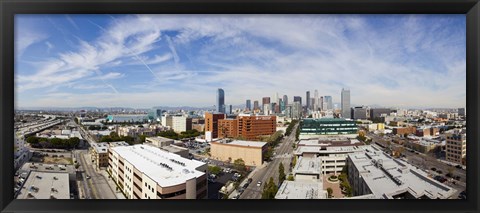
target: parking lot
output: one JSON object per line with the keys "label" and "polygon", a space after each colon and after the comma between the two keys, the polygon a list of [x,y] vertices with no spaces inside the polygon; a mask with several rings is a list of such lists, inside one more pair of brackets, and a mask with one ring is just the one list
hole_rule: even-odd
{"label": "parking lot", "polygon": [[183,142],[184,147],[189,149],[189,153],[193,154],[197,154],[198,155],[204,153],[206,149],[210,147],[207,143],[205,143],[197,142],[193,140],[194,141]]}
{"label": "parking lot", "polygon": [[208,185],[208,199],[222,199],[218,197],[218,192],[230,179],[231,181],[234,174],[235,173],[221,173],[216,179],[215,177],[215,182],[209,182]]}

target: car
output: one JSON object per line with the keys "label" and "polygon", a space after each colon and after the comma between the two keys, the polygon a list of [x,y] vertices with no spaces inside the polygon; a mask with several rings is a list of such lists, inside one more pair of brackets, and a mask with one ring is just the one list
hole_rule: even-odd
{"label": "car", "polygon": [[460,176],[454,176],[453,178],[458,181],[461,179]]}
{"label": "car", "polygon": [[438,175],[439,174],[443,174],[444,173],[440,170],[437,170]]}
{"label": "car", "polygon": [[257,187],[260,187],[262,183],[263,182],[259,181],[257,183]]}
{"label": "car", "polygon": [[88,175],[87,174],[86,179],[90,179],[92,178]]}
{"label": "car", "polygon": [[246,183],[241,187],[244,189],[248,188],[249,184],[248,182]]}
{"label": "car", "polygon": [[238,190],[239,194],[240,194],[244,192],[245,188],[241,188]]}
{"label": "car", "polygon": [[239,199],[240,195],[241,194],[237,194],[234,198],[235,199]]}
{"label": "car", "polygon": [[459,165],[454,166],[458,169],[462,169],[462,167],[463,166]]}
{"label": "car", "polygon": [[247,183],[249,184],[254,180],[252,178],[248,178]]}
{"label": "car", "polygon": [[432,171],[436,171],[437,169],[434,167],[431,168]]}

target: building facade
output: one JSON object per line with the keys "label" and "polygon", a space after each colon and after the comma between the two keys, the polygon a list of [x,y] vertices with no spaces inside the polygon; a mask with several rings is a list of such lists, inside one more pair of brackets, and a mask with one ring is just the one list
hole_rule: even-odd
{"label": "building facade", "polygon": [[218,120],[223,119],[225,118],[225,114],[219,113],[212,113],[206,112],[205,115],[205,131],[207,135],[207,132],[210,132],[211,136],[211,138],[218,138]]}
{"label": "building facade", "polygon": [[186,159],[176,154],[170,153],[152,146],[143,145],[114,147],[109,149],[109,162],[107,171],[128,199],[207,199],[207,164],[199,161]]}
{"label": "building facade", "polygon": [[342,88],[341,95],[341,103],[342,117],[347,118],[351,118],[350,109],[350,90],[349,90]]}
{"label": "building facade", "polygon": [[219,88],[218,88],[216,96],[216,112],[219,113],[226,113],[225,106],[225,94],[223,89]]}
{"label": "building facade", "polygon": [[466,154],[466,135],[465,131],[461,130],[463,131],[452,131],[447,133],[446,136],[446,145],[445,149],[446,153],[446,160],[457,164],[466,165],[466,160],[465,162]]}
{"label": "building facade", "polygon": [[223,141],[217,142],[211,142],[211,148],[210,152],[212,157],[217,160],[233,163],[237,159],[242,159],[245,163],[245,165],[252,166],[258,166],[262,165],[263,161],[263,157],[267,149],[267,142],[263,142],[243,141],[235,140],[230,142]]}
{"label": "building facade", "polygon": [[358,129],[357,125],[354,121],[337,118],[321,118],[319,119],[305,119],[301,121],[300,126],[300,139],[313,137],[318,136],[333,136],[344,135],[349,136],[356,137]]}

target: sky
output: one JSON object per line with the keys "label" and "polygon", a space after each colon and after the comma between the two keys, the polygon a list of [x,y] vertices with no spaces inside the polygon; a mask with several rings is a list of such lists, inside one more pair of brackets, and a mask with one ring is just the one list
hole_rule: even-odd
{"label": "sky", "polygon": [[296,96],[301,96],[304,104],[306,91],[310,91],[312,98],[315,90],[322,96],[332,96],[334,103],[339,103],[342,87],[351,90],[351,103],[355,105],[378,105],[390,107],[466,107],[466,20],[464,14],[456,15],[83,15],[15,15],[15,107],[123,107],[146,108],[157,106],[173,106],[209,107],[214,106],[217,88],[224,88],[226,105],[244,104],[247,99],[262,101],[261,97],[273,97],[277,91],[280,96],[287,95],[290,101]]}

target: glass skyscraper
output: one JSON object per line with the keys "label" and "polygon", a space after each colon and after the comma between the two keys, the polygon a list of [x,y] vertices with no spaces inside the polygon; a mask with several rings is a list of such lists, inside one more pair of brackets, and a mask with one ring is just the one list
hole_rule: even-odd
{"label": "glass skyscraper", "polygon": [[247,108],[249,112],[250,111],[252,110],[251,107],[251,100],[246,100],[246,110]]}
{"label": "glass skyscraper", "polygon": [[225,97],[224,90],[220,88],[217,91],[216,102],[217,100],[216,107],[216,111],[220,113],[225,113]]}
{"label": "glass skyscraper", "polygon": [[345,90],[347,89],[342,88],[341,95],[341,103],[342,117],[347,118],[351,118],[350,100],[350,90]]}

